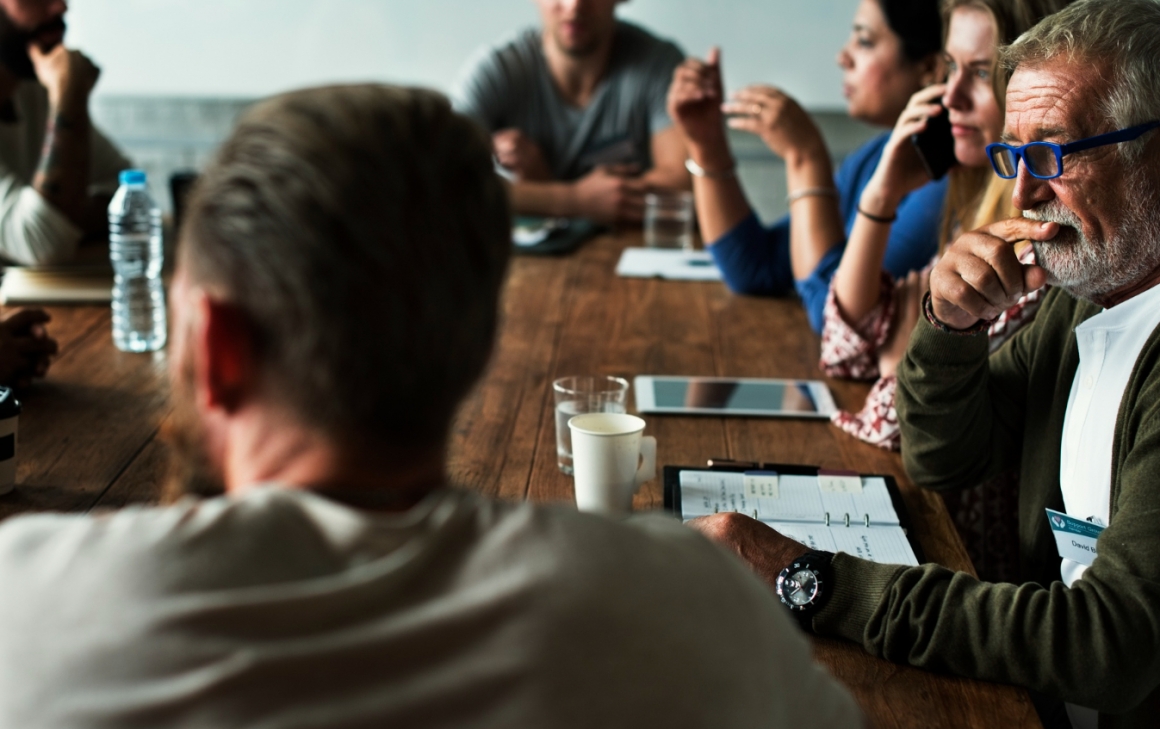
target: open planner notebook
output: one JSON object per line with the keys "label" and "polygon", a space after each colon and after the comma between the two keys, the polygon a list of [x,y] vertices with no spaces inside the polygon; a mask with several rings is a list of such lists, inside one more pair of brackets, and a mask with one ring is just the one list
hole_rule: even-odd
{"label": "open planner notebook", "polygon": [[686,520],[721,512],[738,512],[753,517],[813,549],[831,552],[842,552],[880,563],[915,565],[920,564],[891,494],[898,491],[891,478],[792,466],[765,467],[748,471],[681,468],[665,466],[665,505]]}

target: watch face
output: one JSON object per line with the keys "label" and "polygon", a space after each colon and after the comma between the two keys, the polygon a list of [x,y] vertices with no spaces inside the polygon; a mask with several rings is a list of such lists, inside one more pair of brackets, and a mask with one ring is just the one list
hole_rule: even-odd
{"label": "watch face", "polygon": [[817,575],[810,569],[799,569],[783,578],[781,586],[781,595],[790,605],[800,607],[810,604],[818,594],[818,584]]}

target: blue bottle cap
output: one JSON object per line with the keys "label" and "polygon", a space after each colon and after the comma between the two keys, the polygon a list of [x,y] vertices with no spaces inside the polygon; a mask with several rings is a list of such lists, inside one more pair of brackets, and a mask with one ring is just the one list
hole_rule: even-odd
{"label": "blue bottle cap", "polygon": [[4,420],[19,415],[22,409],[20,402],[16,399],[15,394],[12,389],[5,387],[0,387],[0,420]]}
{"label": "blue bottle cap", "polygon": [[119,183],[122,185],[144,185],[146,182],[146,174],[143,170],[135,169],[127,169],[120,172],[119,177]]}

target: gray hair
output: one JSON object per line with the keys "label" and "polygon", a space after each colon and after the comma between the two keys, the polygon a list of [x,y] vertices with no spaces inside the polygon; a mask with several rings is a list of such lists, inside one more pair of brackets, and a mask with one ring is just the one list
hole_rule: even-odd
{"label": "gray hair", "polygon": [[[1117,130],[1160,119],[1160,0],[1081,0],[1048,17],[1001,51],[1001,62],[1008,73],[1023,65],[1040,65],[1059,56],[1065,56],[1069,62],[1085,62],[1109,71],[1108,92],[1101,102],[1102,111]],[[1144,137],[1118,146],[1126,161],[1136,161],[1153,132]]]}
{"label": "gray hair", "polygon": [[182,232],[180,258],[192,280],[237,307],[246,317],[267,389],[302,422],[348,443],[441,446],[456,408],[485,367],[497,326],[497,303],[511,248],[507,191],[494,173],[489,135],[433,91],[373,85],[318,88],[290,93],[262,102],[247,112],[196,185]]}

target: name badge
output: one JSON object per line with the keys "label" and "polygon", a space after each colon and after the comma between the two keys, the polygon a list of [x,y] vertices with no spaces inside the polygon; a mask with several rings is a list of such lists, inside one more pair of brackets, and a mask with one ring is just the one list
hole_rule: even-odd
{"label": "name badge", "polygon": [[1046,508],[1047,515],[1057,546],[1060,557],[1087,566],[1092,564],[1097,555],[1097,539],[1105,527]]}

